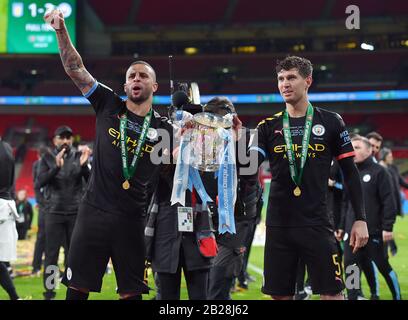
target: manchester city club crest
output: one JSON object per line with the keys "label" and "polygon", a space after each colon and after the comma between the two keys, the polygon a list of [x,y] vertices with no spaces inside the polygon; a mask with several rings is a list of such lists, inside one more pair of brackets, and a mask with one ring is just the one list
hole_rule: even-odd
{"label": "manchester city club crest", "polygon": [[152,128],[149,128],[147,133],[147,137],[151,140],[155,139],[156,138],[158,134],[156,129]]}
{"label": "manchester city club crest", "polygon": [[318,124],[314,126],[313,126],[312,130],[313,134],[317,136],[321,136],[324,135],[325,131],[325,130],[324,126],[323,126],[319,124]]}

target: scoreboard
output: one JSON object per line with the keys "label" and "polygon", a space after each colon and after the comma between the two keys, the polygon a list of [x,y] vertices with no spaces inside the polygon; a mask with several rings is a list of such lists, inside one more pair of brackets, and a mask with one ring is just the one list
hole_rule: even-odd
{"label": "scoreboard", "polygon": [[16,54],[20,53],[27,54],[47,54],[58,53],[58,46],[56,36],[54,30],[42,19],[46,12],[56,8],[63,12],[65,19],[65,23],[70,34],[72,41],[75,45],[76,36],[75,32],[76,20],[76,0],[51,1],[43,0],[0,0],[0,53],[5,53]]}

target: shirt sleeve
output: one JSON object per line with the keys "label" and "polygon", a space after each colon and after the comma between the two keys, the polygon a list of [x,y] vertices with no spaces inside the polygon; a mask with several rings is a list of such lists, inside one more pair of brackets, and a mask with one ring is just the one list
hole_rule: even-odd
{"label": "shirt sleeve", "polygon": [[56,164],[55,162],[55,158],[52,154],[48,154],[41,158],[40,162],[38,175],[35,183],[35,187],[39,189],[50,183],[50,182],[58,173],[60,169]]}
{"label": "shirt sleeve", "polygon": [[91,89],[83,96],[88,99],[97,114],[108,111],[118,108],[118,105],[123,101],[112,89],[105,85],[96,81],[95,82]]}
{"label": "shirt sleeve", "polygon": [[354,157],[355,153],[347,130],[345,124],[343,120],[339,114],[335,113],[334,123],[333,142],[333,156],[337,159],[335,160],[340,160],[349,157]]}
{"label": "shirt sleeve", "polygon": [[266,131],[267,129],[266,124],[264,119],[263,121],[261,121],[253,132],[251,132],[248,150],[248,152],[253,154],[253,151],[256,151],[258,154],[258,164],[261,164],[267,157],[267,141],[266,136],[267,138]]}
{"label": "shirt sleeve", "polygon": [[360,179],[359,172],[352,158],[348,157],[345,157],[339,161],[340,167],[344,175],[344,180],[350,201],[354,214],[355,220],[359,220],[366,221],[366,217],[364,201],[363,196],[363,191]]}

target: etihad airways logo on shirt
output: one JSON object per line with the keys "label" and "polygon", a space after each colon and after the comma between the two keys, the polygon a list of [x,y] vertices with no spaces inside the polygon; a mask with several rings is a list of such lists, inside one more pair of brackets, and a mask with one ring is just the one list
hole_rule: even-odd
{"label": "etihad airways logo on shirt", "polygon": [[[109,135],[115,139],[111,143],[117,147],[120,147],[120,132],[117,130],[113,128],[109,128],[108,131]],[[133,140],[132,138],[128,137],[127,136],[126,143],[128,152],[133,153],[134,153],[137,145],[137,140]],[[142,149],[141,157],[143,157],[143,152],[152,153],[154,150],[154,146],[151,145],[147,143],[147,139]]]}
{"label": "etihad airways logo on shirt", "polygon": [[[316,153],[323,152],[324,152],[326,148],[324,144],[309,144],[308,149],[308,157],[314,158],[316,157]],[[275,154],[283,153],[283,158],[287,158],[287,146],[285,145],[278,145],[273,148]],[[293,143],[292,149],[294,152],[296,158],[300,158],[301,157],[301,153],[302,145],[294,144]]]}

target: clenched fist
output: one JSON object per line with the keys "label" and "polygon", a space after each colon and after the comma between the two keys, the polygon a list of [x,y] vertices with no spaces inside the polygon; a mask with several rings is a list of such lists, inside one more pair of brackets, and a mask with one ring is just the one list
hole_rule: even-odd
{"label": "clenched fist", "polygon": [[44,20],[49,24],[57,31],[65,28],[65,22],[63,13],[59,10],[58,9],[54,9],[54,10],[47,12],[44,16]]}

